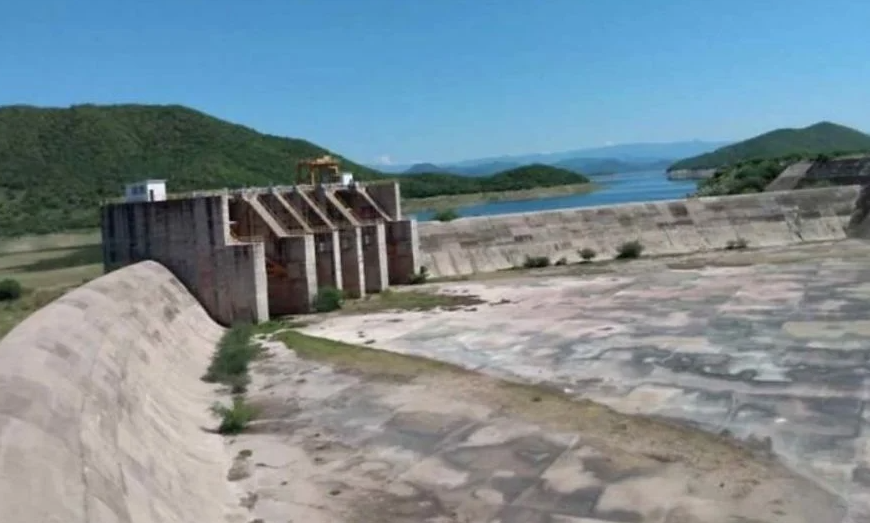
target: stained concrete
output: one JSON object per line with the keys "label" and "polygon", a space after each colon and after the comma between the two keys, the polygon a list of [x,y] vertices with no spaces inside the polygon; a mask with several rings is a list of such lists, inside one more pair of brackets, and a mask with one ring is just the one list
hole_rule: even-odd
{"label": "stained concrete", "polygon": [[[469,310],[337,318],[309,328],[311,333],[351,342],[363,338],[384,349],[438,359],[499,376],[518,377],[558,386],[571,393],[607,404],[623,412],[653,415],[684,422],[707,431],[730,434],[771,449],[789,465],[840,495],[850,506],[850,521],[870,521],[870,419],[866,409],[870,397],[870,270],[866,264],[870,248],[865,242],[851,241],[797,249],[791,263],[671,270],[630,263],[619,265],[609,274],[587,277],[567,276],[445,285],[444,292],[477,294],[491,303]],[[732,265],[753,263],[762,253],[730,253]]]}
{"label": "stained concrete", "polygon": [[[255,365],[249,400],[261,410],[249,433],[226,439],[214,434],[209,408],[221,392],[200,380],[222,331],[176,277],[155,262],[144,262],[118,270],[81,287],[34,314],[0,340],[0,517],[4,523],[63,521],[73,523],[303,522],[310,523],[470,523],[626,521],[685,523],[751,521],[833,523],[843,521],[847,509],[838,498],[764,460],[716,440],[693,437],[696,433],[603,413],[591,404],[565,415],[533,397],[476,376],[427,372],[401,380],[386,380],[359,372],[337,371],[323,364],[302,361],[275,342]],[[866,481],[865,470],[855,469],[855,482]],[[502,404],[504,394],[514,394],[516,404]],[[564,425],[574,412],[583,417]],[[830,405],[837,413],[849,406]]]}
{"label": "stained concrete", "polygon": [[266,254],[263,243],[235,241],[231,236],[229,229],[229,206],[226,194],[187,199],[107,205],[102,208],[102,240],[105,270],[110,271],[146,260],[156,260],[168,267],[196,297],[214,319],[226,325],[239,321],[261,322],[269,319],[269,307],[267,291]]}
{"label": "stained concrete", "polygon": [[770,247],[842,239],[846,237],[845,228],[859,191],[858,186],[839,187],[721,197],[702,198],[460,219],[449,222],[425,222],[418,225],[422,265],[434,276],[453,276],[496,271],[522,265],[526,256],[547,256],[553,261],[563,257],[570,261],[579,261],[579,249],[593,248],[600,259],[613,259],[622,243],[638,240],[648,255],[684,254],[725,249],[729,241],[743,239],[754,247]]}
{"label": "stained concrete", "polygon": [[219,522],[236,510],[233,490],[223,477],[230,462],[221,437],[203,429],[215,425],[208,408],[216,398],[212,387],[199,380],[223,331],[179,281],[165,267],[146,261],[114,272],[71,292],[29,317],[0,341],[0,519],[5,523],[61,522],[70,523],[188,523],[196,521]]}
{"label": "stained concrete", "polygon": [[[523,396],[521,404],[502,403],[503,396],[512,394],[488,379],[426,371],[410,380],[379,379],[365,372],[337,372],[321,364],[300,360],[279,343],[269,343],[267,357],[255,365],[249,401],[260,408],[263,417],[253,424],[249,433],[233,438],[231,446],[237,458],[227,475],[247,494],[243,499],[251,521],[325,523],[582,523],[603,522],[728,523],[744,521],[827,523],[843,521],[847,510],[838,498],[764,461],[756,461],[722,442],[709,441],[707,447],[676,437],[678,431],[647,425],[641,430],[627,417],[610,435],[599,426],[570,430],[566,426],[527,419],[528,414],[553,408]],[[583,427],[586,423],[610,423],[583,408],[559,415],[580,416],[572,426]],[[694,459],[683,459],[679,451],[699,450]]]}

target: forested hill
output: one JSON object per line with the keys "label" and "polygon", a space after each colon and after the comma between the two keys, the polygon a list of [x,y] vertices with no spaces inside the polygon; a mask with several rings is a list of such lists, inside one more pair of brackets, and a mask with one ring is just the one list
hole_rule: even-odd
{"label": "forested hill", "polygon": [[[94,227],[98,225],[98,208],[101,200],[121,195],[125,184],[145,178],[167,178],[170,191],[178,192],[191,190],[293,183],[297,160],[330,154],[341,160],[343,169],[354,173],[357,179],[368,180],[387,178],[384,174],[353,162],[336,153],[304,140],[266,135],[182,106],[132,105],[80,105],[67,108],[39,108],[27,106],[0,107],[0,235],[9,236]],[[512,175],[475,180],[455,175],[418,175],[401,177],[403,194],[408,197],[432,196],[432,191],[454,194],[492,190],[496,187],[525,188],[584,182],[585,177],[557,169],[541,176],[527,176],[525,180],[518,180]]]}
{"label": "forested hill", "polygon": [[736,143],[723,147],[711,152],[679,161],[670,166],[669,171],[688,169],[703,169],[723,167],[750,160],[759,160],[792,157],[797,158],[822,154],[833,155],[870,151],[870,135],[848,127],[828,122],[822,122],[802,129],[779,129]]}

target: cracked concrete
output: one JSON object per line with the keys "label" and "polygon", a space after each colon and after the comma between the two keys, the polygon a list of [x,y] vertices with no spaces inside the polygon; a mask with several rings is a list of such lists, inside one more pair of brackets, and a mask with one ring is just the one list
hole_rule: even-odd
{"label": "cracked concrete", "polygon": [[[573,430],[507,410],[501,402],[506,394],[493,379],[436,370],[403,382],[385,381],[334,371],[324,365],[301,360],[279,343],[268,343],[268,357],[255,366],[249,400],[266,414],[249,431],[230,440],[230,447],[247,465],[246,473],[238,476],[237,487],[248,494],[239,500],[250,510],[250,519],[267,523],[287,521],[369,523],[580,523],[607,522],[722,523],[740,521],[801,522],[841,522],[847,509],[837,497],[771,463],[753,458],[724,442],[708,438],[700,456],[690,460],[676,454],[675,430],[650,424],[641,437],[631,437],[631,444],[603,439],[600,430]],[[543,401],[526,407],[536,411],[553,408]],[[578,409],[575,414],[590,422],[587,410]],[[624,424],[633,425],[632,418],[622,417]]]}
{"label": "cracked concrete", "polygon": [[[870,435],[867,403],[870,399],[870,271],[865,262],[870,250],[864,243],[845,242],[834,249],[829,245],[795,249],[806,261],[737,267],[712,267],[689,270],[623,271],[592,277],[565,276],[443,285],[442,292],[477,294],[491,304],[461,311],[410,312],[401,315],[387,314],[334,318],[306,329],[312,334],[355,343],[361,334],[382,349],[441,360],[497,376],[515,377],[558,386],[570,393],[611,406],[621,412],[652,415],[675,420],[712,432],[728,434],[770,447],[785,463],[842,497],[849,504],[853,521],[870,521]],[[756,253],[729,254],[751,262]]]}

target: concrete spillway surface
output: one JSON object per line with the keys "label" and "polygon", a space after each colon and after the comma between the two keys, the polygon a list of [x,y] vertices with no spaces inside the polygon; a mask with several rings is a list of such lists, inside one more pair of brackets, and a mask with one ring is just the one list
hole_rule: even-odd
{"label": "concrete spillway surface", "polygon": [[[281,345],[258,362],[249,397],[264,409],[252,432],[227,441],[207,431],[217,423],[208,413],[216,391],[199,380],[223,331],[176,279],[158,263],[146,262],[111,273],[67,295],[30,317],[0,342],[0,520],[4,523],[185,523],[194,522],[417,523],[509,523],[599,521],[718,523],[757,521],[832,523],[854,520],[863,498],[857,490],[839,491],[854,507],[849,510],[837,496],[714,438],[701,438],[696,431],[654,425],[572,402],[536,401],[527,391],[465,373],[451,373],[436,365],[422,374],[416,362],[402,380],[383,382],[384,367],[373,368],[372,377],[299,360]],[[675,297],[671,279],[643,291],[620,278],[564,285],[560,282],[505,287],[517,304],[488,305],[480,310],[396,318],[381,315],[335,323],[329,334],[359,339],[358,327],[376,336],[384,346],[558,383],[637,368],[627,375],[628,395],[612,393],[591,378],[589,392],[620,407],[651,405],[666,409],[705,403],[682,391],[687,382],[674,377],[666,352],[683,340],[678,332],[692,325],[692,314],[665,307],[638,309],[632,317],[614,312],[626,299]],[[795,288],[788,283],[799,270],[728,305],[733,315],[761,299],[793,301]],[[732,279],[713,278],[711,285],[684,288],[683,297],[699,299],[732,291]],[[650,361],[633,362],[614,346],[631,342],[630,336],[646,336]],[[796,433],[814,431],[811,404],[797,404],[789,419]],[[828,430],[839,431],[856,415],[834,405],[826,410]],[[656,369],[677,385],[643,386]],[[827,281],[846,281],[856,273],[826,274]],[[856,463],[863,463],[854,434],[849,441]],[[716,405],[701,411],[701,419],[717,419]],[[710,355],[703,340],[695,340],[696,354]],[[586,297],[606,293],[597,310]],[[861,290],[843,300],[861,300]],[[655,327],[674,331],[655,336]]]}
{"label": "concrete spillway surface", "polygon": [[867,244],[848,241],[781,253],[794,257],[794,263],[747,266],[757,254],[736,252],[730,260],[739,266],[684,270],[640,266],[633,272],[608,274],[589,278],[568,277],[452,284],[448,292],[482,296],[492,304],[473,311],[449,311],[407,314],[398,322],[389,314],[336,319],[308,328],[312,333],[351,342],[362,338],[388,350],[438,359],[499,376],[513,376],[557,386],[579,396],[591,398],[624,412],[667,417],[716,433],[725,432],[764,443],[792,467],[842,496],[851,506],[853,521],[870,521],[870,348],[870,273],[865,262],[870,249]]}
{"label": "concrete spillway surface", "polygon": [[215,425],[208,412],[214,389],[199,380],[222,333],[182,285],[163,266],[145,262],[108,275],[74,291],[31,316],[0,342],[0,521],[11,523],[61,522],[82,523],[146,521],[165,522],[223,521],[230,497],[224,477],[228,464],[221,437],[204,432],[201,427]]}

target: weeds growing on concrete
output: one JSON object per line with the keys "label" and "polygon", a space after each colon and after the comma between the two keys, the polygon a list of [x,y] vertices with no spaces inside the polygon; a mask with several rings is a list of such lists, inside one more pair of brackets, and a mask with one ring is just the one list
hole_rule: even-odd
{"label": "weeds growing on concrete", "polygon": [[241,393],[245,391],[250,379],[248,372],[250,362],[260,354],[261,350],[252,339],[254,332],[254,326],[250,324],[239,324],[234,326],[225,333],[219,343],[210,365],[202,380],[211,383],[220,383],[230,386],[234,394]]}
{"label": "weeds growing on concrete", "polygon": [[589,262],[597,256],[597,252],[593,249],[588,247],[586,247],[578,251],[579,255],[584,262]]}
{"label": "weeds growing on concrete", "polygon": [[10,301],[17,300],[22,294],[23,290],[21,285],[16,279],[5,279],[0,282],[0,301]]}
{"label": "weeds growing on concrete", "polygon": [[225,405],[219,402],[213,404],[211,410],[213,415],[221,419],[221,422],[217,430],[221,434],[227,435],[238,434],[245,430],[249,424],[256,416],[256,409],[248,403],[242,395],[235,395],[230,406]]}
{"label": "weeds growing on concrete", "polygon": [[459,295],[449,294],[442,294],[425,290],[406,290],[396,291],[387,289],[379,293],[368,295],[364,298],[359,300],[351,300],[347,302],[343,309],[346,313],[357,314],[377,313],[387,311],[420,311],[431,310],[440,308],[448,310],[477,305],[484,303],[478,296],[463,294]]}
{"label": "weeds growing on concrete", "polygon": [[316,312],[323,313],[335,311],[341,309],[344,303],[344,296],[341,290],[331,287],[323,287],[317,293],[314,302],[314,307]]}
{"label": "weeds growing on concrete", "polygon": [[427,266],[421,266],[418,272],[412,275],[409,282],[412,285],[417,285],[422,284],[427,282],[430,276]]}
{"label": "weeds growing on concrete", "polygon": [[726,245],[726,250],[742,250],[748,248],[748,241],[743,238],[738,238],[733,240],[729,240]]}
{"label": "weeds growing on concrete", "polygon": [[637,240],[633,240],[624,243],[620,246],[617,252],[616,259],[623,260],[632,259],[636,259],[640,257],[645,247]]}
{"label": "weeds growing on concrete", "polygon": [[551,261],[549,257],[545,256],[532,256],[526,255],[523,265],[524,268],[543,268],[551,266]]}

